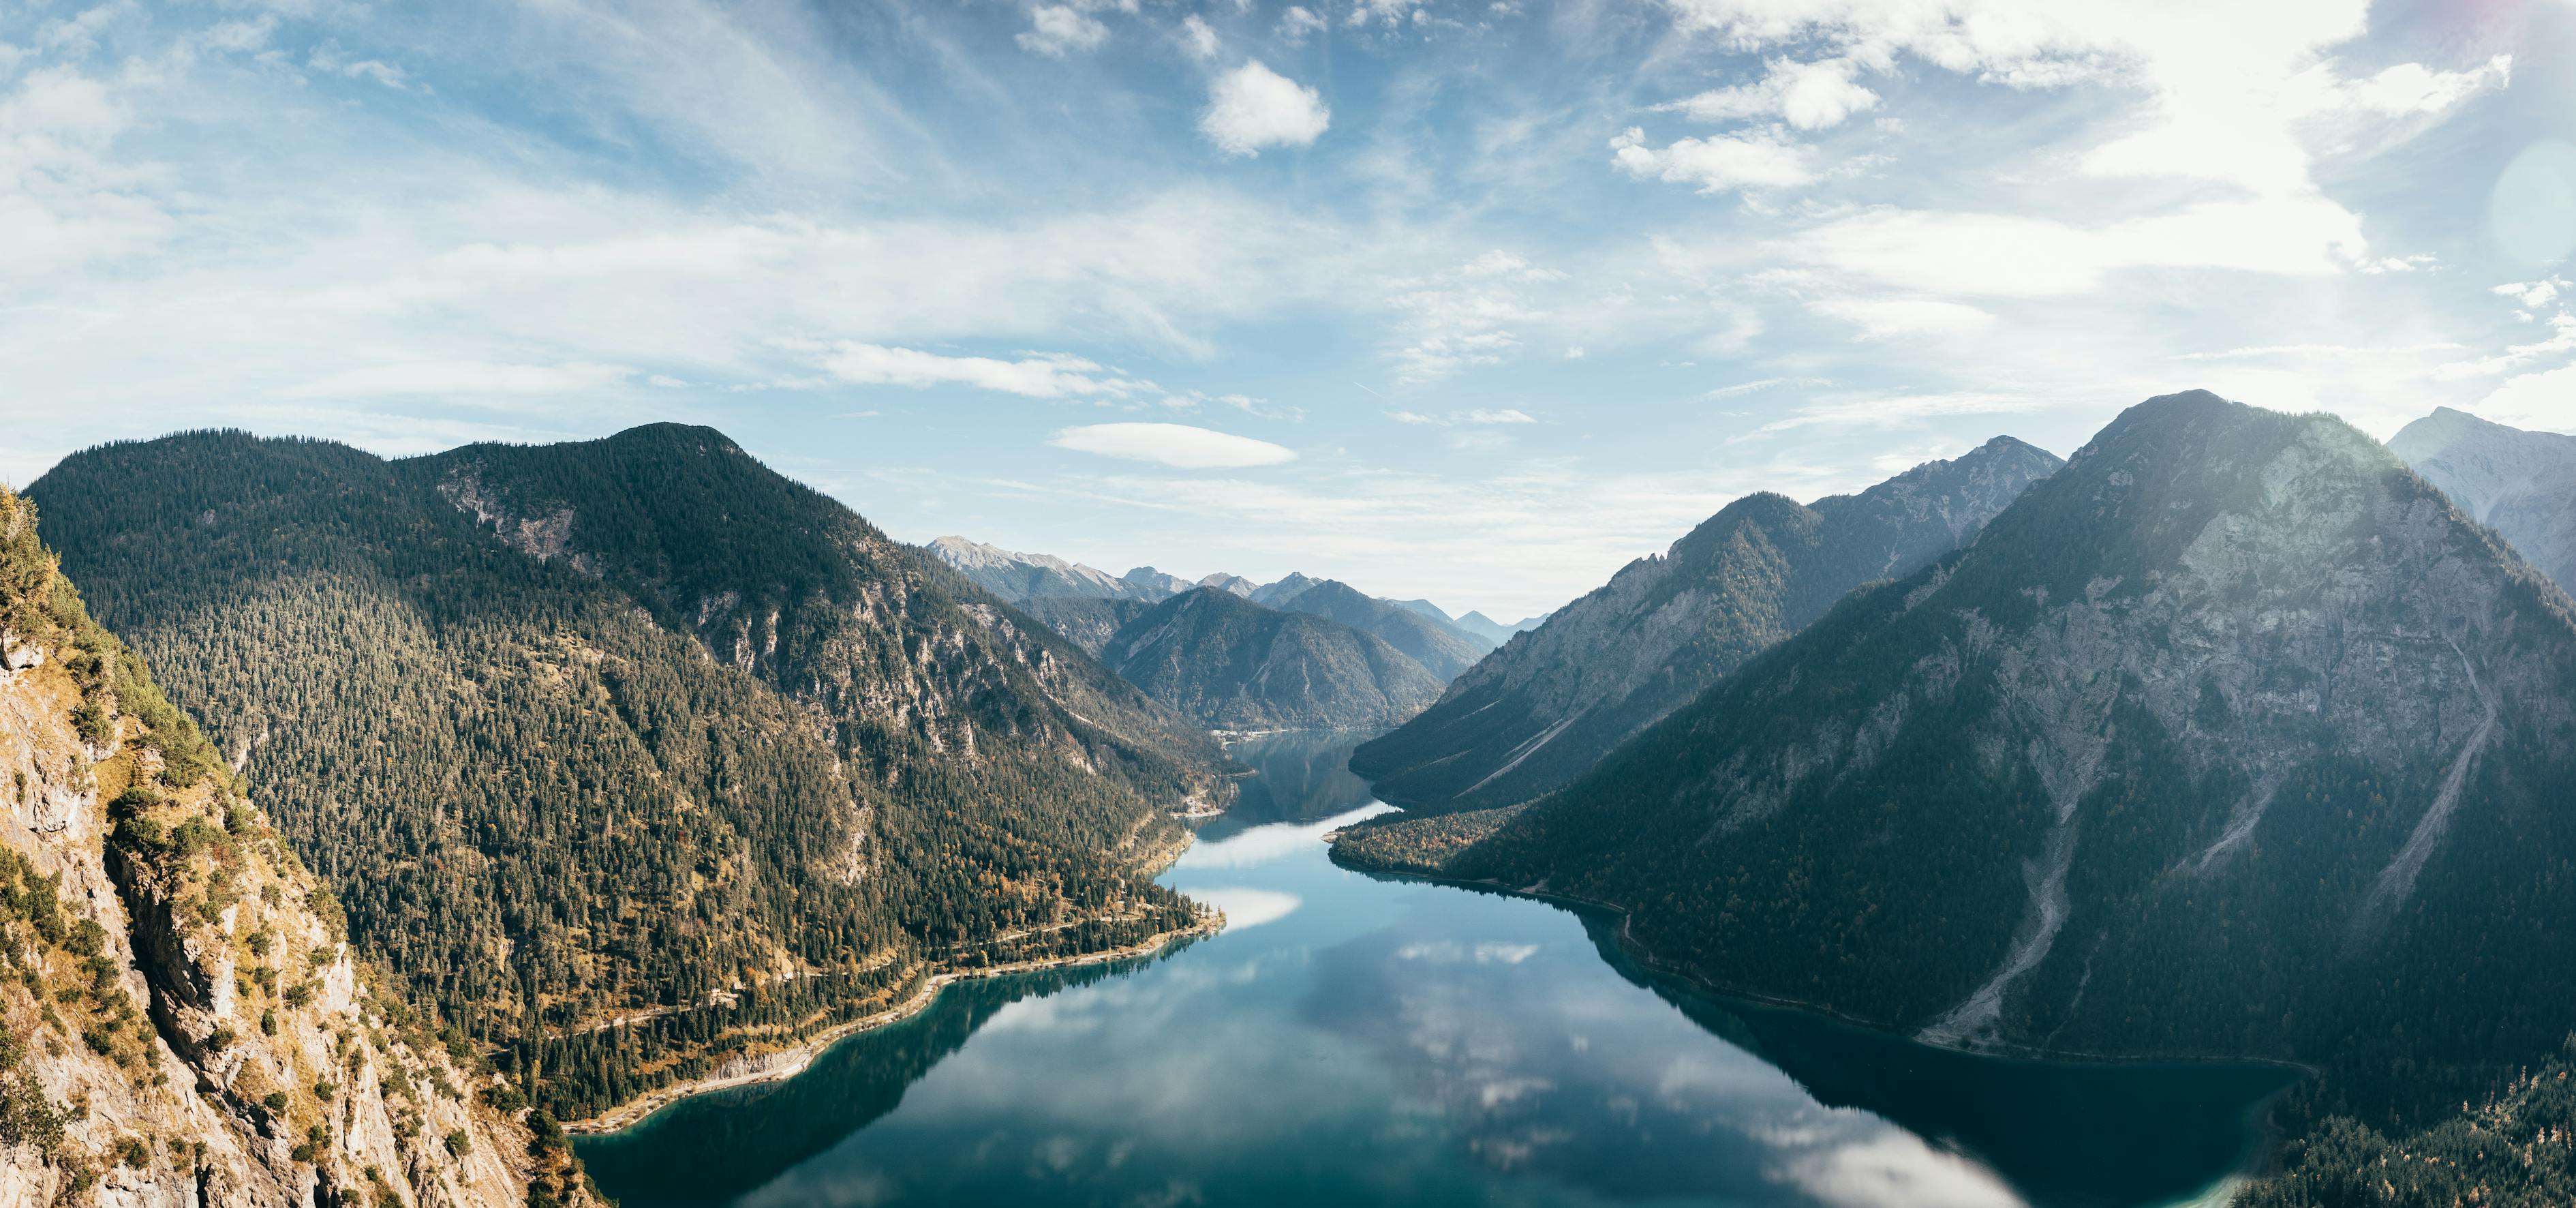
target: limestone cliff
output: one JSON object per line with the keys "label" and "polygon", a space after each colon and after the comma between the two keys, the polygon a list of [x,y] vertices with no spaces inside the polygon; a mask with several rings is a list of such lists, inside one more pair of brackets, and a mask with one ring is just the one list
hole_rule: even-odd
{"label": "limestone cliff", "polygon": [[167,704],[138,659],[93,621],[36,536],[32,507],[0,487],[0,1204],[493,1206],[587,1198],[557,1131],[538,1121],[547,1142],[476,1093],[493,1079],[470,1071],[348,949],[335,901],[305,872],[189,719]]}

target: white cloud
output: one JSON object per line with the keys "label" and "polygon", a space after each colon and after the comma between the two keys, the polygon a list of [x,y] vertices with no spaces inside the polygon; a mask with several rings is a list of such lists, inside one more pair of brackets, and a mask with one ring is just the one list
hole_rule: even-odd
{"label": "white cloud", "polygon": [[1283,11],[1277,28],[1278,36],[1290,46],[1302,45],[1306,37],[1312,34],[1324,32],[1329,28],[1328,23],[1322,16],[1303,6],[1291,5]]}
{"label": "white cloud", "polygon": [[2522,427],[2558,431],[2576,430],[2576,363],[2549,370],[2510,377],[2476,404],[2475,411],[2495,421]]}
{"label": "white cloud", "polygon": [[1409,18],[1418,21],[1422,18],[1421,0],[1355,0],[1345,24],[1355,28],[1368,26],[1373,23],[1390,28],[1400,26]]}
{"label": "white cloud", "polygon": [[295,399],[360,398],[415,395],[543,395],[603,389],[619,385],[636,372],[624,366],[579,362],[549,365],[509,364],[472,361],[420,361],[381,365],[342,371],[277,391],[277,397]]}
{"label": "white cloud", "polygon": [[1213,58],[1220,51],[1220,42],[1214,30],[1203,18],[1196,14],[1191,14],[1183,19],[1180,34],[1180,41],[1185,50],[1194,58],[1205,59]]}
{"label": "white cloud", "polygon": [[1210,106],[1199,124],[1200,131],[1230,155],[1253,156],[1265,147],[1310,146],[1329,126],[1329,111],[1315,89],[1301,86],[1257,61],[1247,61],[1243,66],[1219,76],[1211,85]]}
{"label": "white cloud", "polygon": [[1190,896],[1224,913],[1226,931],[1240,931],[1277,921],[1290,915],[1302,905],[1302,899],[1297,895],[1273,890],[1239,886],[1217,886],[1191,889]]}
{"label": "white cloud", "polygon": [[2511,82],[2512,56],[2496,54],[2486,63],[2465,71],[2443,71],[2412,62],[2393,65],[2367,78],[2345,81],[2326,68],[2314,69],[2296,83],[2312,91],[2300,108],[2324,109],[2341,106],[2381,115],[2394,116],[2441,114],[2474,97],[2503,87]]}
{"label": "white cloud", "polygon": [[1402,423],[1418,425],[1453,426],[1460,425],[1533,424],[1540,422],[1534,417],[1514,408],[1494,409],[1476,408],[1449,412],[1435,415],[1408,411],[1389,411],[1387,416]]}
{"label": "white cloud", "polygon": [[91,263],[119,260],[156,248],[175,233],[176,224],[164,207],[143,191],[147,177],[113,161],[114,143],[134,122],[126,86],[115,86],[65,65],[27,71],[0,99],[0,232],[0,297],[46,283],[48,274]]}
{"label": "white cloud", "polygon": [[2197,204],[2159,214],[2088,226],[2026,216],[1877,209],[1823,223],[1776,246],[1784,259],[1829,269],[1850,278],[1923,291],[2002,296],[2047,296],[2093,290],[2107,273],[2126,268],[2214,268],[2296,276],[2331,276],[2365,247],[2357,217],[2325,200],[2261,199]]}
{"label": "white cloud", "polygon": [[1825,299],[1808,304],[1812,312],[1858,325],[1864,338],[1881,340],[1921,335],[1947,335],[1982,327],[1994,322],[1995,315],[1967,304],[1931,299]]}
{"label": "white cloud", "polygon": [[817,351],[819,365],[840,381],[860,385],[888,385],[921,388],[939,385],[960,385],[1035,398],[1103,396],[1122,397],[1153,389],[1152,383],[1121,377],[1086,359],[1062,354],[1035,354],[1011,361],[976,356],[954,357],[916,350],[844,340]]}
{"label": "white cloud", "polygon": [[1273,443],[1192,426],[1166,423],[1136,422],[1071,427],[1055,432],[1047,442],[1055,447],[1131,460],[1152,462],[1183,469],[1241,468],[1283,463],[1296,459],[1296,452]]}
{"label": "white cloud", "polygon": [[2492,287],[2492,293],[2517,300],[2522,306],[2534,308],[2546,305],[2569,289],[2569,283],[2563,279],[2553,277],[2536,281],[2506,283]]}
{"label": "white cloud", "polygon": [[2541,340],[2510,346],[2502,352],[2487,357],[2448,363],[2438,368],[2433,375],[2438,380],[2453,380],[2502,373],[2563,352],[2576,351],[2576,313],[2560,310],[2547,319],[2553,334]]}
{"label": "white cloud", "polygon": [[1090,51],[1102,45],[1109,34],[1103,23],[1068,5],[1043,5],[1030,10],[1031,29],[1016,35],[1017,43],[1028,50],[1053,57],[1062,58],[1075,51]]}
{"label": "white cloud", "polygon": [[1703,193],[1795,187],[1812,183],[1816,178],[1811,149],[1784,140],[1767,131],[1678,140],[1660,149],[1647,146],[1642,129],[1631,127],[1610,141],[1616,165],[1636,177],[1695,185]]}
{"label": "white cloud", "polygon": [[1714,122],[1758,118],[1777,118],[1800,130],[1816,130],[1838,125],[1851,116],[1877,107],[1880,97],[1854,80],[1860,66],[1850,58],[1836,58],[1804,63],[1784,58],[1768,60],[1766,75],[1757,82],[1704,92],[1682,100],[1657,106],[1657,110],[1679,112],[1699,121]]}
{"label": "white cloud", "polygon": [[336,42],[327,41],[309,52],[305,66],[313,70],[352,79],[369,79],[383,86],[399,91],[409,90],[408,76],[400,67],[375,58],[353,58],[341,49]]}

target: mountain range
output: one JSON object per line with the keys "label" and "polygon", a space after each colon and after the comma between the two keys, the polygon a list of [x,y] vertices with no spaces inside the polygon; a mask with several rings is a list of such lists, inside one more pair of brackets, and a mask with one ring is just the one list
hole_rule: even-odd
{"label": "mountain range", "polygon": [[[531,1096],[571,1119],[884,1007],[942,969],[1132,943],[1197,924],[1193,908],[1150,876],[1187,838],[1169,815],[1225,801],[1227,761],[1205,733],[919,549],[890,540],[841,504],[773,473],[713,429],[653,424],[598,441],[539,447],[480,445],[392,463],[341,445],[210,431],[71,455],[30,489],[62,560],[234,766],[258,786],[280,829],[346,906],[352,940],[477,1046],[490,1046]],[[593,1028],[612,1017],[646,1021],[604,1035]]]}
{"label": "mountain range", "polygon": [[2471,1097],[2559,1043],[2576,975],[2576,852],[2576,604],[2379,443],[2330,416],[2274,414],[2193,391],[2136,405],[1989,521],[1973,543],[1897,579],[1858,590],[1558,791],[1522,805],[1358,828],[1336,848],[1350,862],[1494,882],[1614,905],[1651,959],[1715,986],[1823,1008],[1933,1042],[2039,1053],[2267,1057],[2324,1065],[2339,1103],[2377,1110]]}
{"label": "mountain range", "polygon": [[[1192,584],[1146,567],[1117,576],[1049,555],[1017,553],[951,536],[930,542],[927,552],[1089,653],[1166,705],[1207,726],[1223,729],[1380,729],[1400,723],[1438,695],[1439,687],[1493,648],[1495,642],[1424,601],[1397,602],[1371,597],[1342,582],[1293,573],[1265,585],[1220,572]],[[1162,605],[1201,592],[1231,597],[1246,607],[1225,607],[1204,599],[1178,609]],[[1256,614],[1274,611],[1306,619],[1286,623]]]}
{"label": "mountain range", "polygon": [[1265,607],[1218,587],[1197,588],[1155,605],[1121,627],[1098,653],[1103,663],[1156,699],[1210,726],[1226,730],[1377,729],[1401,722],[1437,696],[1442,682],[1418,662],[1375,634],[1306,613]]}
{"label": "mountain range", "polygon": [[1675,543],[1665,555],[1633,561],[1606,585],[1566,606],[1450,682],[1440,701],[1400,728],[1357,749],[1352,768],[1375,780],[1381,797],[1416,811],[1485,808],[1527,800],[1570,782],[1624,740],[1699,695],[1751,657],[1812,621],[1851,589],[1873,580],[1908,573],[1976,536],[1985,522],[2060,464],[2056,456],[2008,437],[1999,437],[1954,460],[1926,463],[1856,495],[1829,497],[1805,506],[1770,492],[1740,498]]}

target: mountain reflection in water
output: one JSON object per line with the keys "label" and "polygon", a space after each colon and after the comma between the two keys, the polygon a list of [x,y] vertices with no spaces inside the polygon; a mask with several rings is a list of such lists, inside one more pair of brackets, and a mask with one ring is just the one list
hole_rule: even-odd
{"label": "mountain reflection in water", "polygon": [[1644,974],[1609,942],[1609,923],[1527,899],[1341,870],[1326,860],[1322,834],[1381,809],[1342,764],[1362,735],[1269,735],[1234,748],[1259,773],[1232,816],[1215,820],[1164,880],[1229,912],[1225,933],[1148,960],[958,984],[918,1018],[838,1044],[796,1080],[685,1100],[627,1132],[580,1143],[601,1186],[632,1208],[685,1204],[1361,1204],[2144,1205],[2190,1199],[2244,1164],[2257,1141],[2253,1118],[2286,1077],[2270,1068],[2223,1065],[2091,1066],[2001,1061],[1936,1051],[1796,1012],[1711,1000]]}

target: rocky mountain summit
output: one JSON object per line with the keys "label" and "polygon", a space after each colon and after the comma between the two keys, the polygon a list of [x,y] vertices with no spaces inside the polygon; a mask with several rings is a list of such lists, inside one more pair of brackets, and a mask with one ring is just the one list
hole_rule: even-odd
{"label": "rocky mountain summit", "polygon": [[2564,588],[2576,592],[2576,435],[2515,429],[2448,408],[2438,408],[2430,415],[2409,424],[2388,442],[2391,450],[2474,519],[2497,531],[2528,561]]}
{"label": "rocky mountain summit", "polygon": [[2331,416],[2274,414],[2194,391],[2136,405],[1987,524],[1974,544],[1900,579],[1858,592],[1558,793],[1516,809],[1397,823],[1347,838],[1345,858],[1485,879],[1622,905],[1655,958],[1732,989],[1812,1004],[1939,1043],[2078,1054],[2261,1056],[2332,1064],[2334,1093],[2362,1102],[2481,1093],[2510,1065],[2557,1045],[2576,971],[2576,620],[2567,597],[2378,443]]}
{"label": "rocky mountain summit", "polygon": [[139,659],[94,621],[37,537],[32,507],[0,487],[0,952],[0,1202],[242,1206],[356,1202],[410,1206],[557,1204],[591,1197],[552,1123],[495,1107],[517,1099],[459,1038],[445,1039],[345,942],[338,903],[303,867],[192,721],[166,701]]}
{"label": "rocky mountain summit", "polygon": [[1357,749],[1352,767],[1375,780],[1382,797],[1418,811],[1492,807],[1527,800],[1573,780],[1621,742],[1693,698],[1758,652],[1803,627],[1855,586],[1910,572],[1976,536],[1986,521],[2061,463],[2053,455],[2005,436],[1954,459],[1922,465],[1856,495],[1826,498],[1804,506],[1769,492],[1740,498],[1674,544],[1666,555],[1633,561],[1603,587],[1564,607],[1454,679],[1436,704],[1403,727]]}

